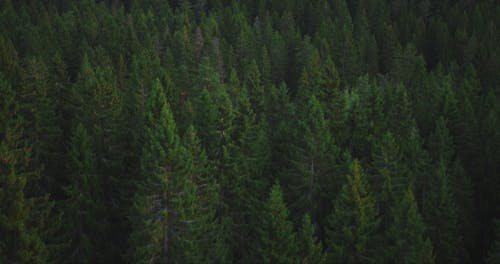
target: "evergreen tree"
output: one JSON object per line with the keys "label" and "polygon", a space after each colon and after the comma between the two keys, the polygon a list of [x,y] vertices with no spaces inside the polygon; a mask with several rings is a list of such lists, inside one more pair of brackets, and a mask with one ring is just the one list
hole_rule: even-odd
{"label": "evergreen tree", "polygon": [[391,209],[392,220],[385,234],[388,240],[388,244],[386,250],[386,258],[383,262],[414,263],[434,263],[433,248],[431,241],[426,236],[426,228],[422,218],[418,212],[417,205],[411,190],[408,190],[399,201],[397,201]]}
{"label": "evergreen tree", "polygon": [[[230,163],[228,175],[232,175],[232,186],[231,191],[233,198],[228,201],[229,208],[233,213],[233,219],[234,223],[237,227],[234,234],[239,237],[238,244],[243,248],[251,249],[252,241],[256,240],[255,233],[255,229],[258,224],[259,211],[262,210],[262,190],[266,190],[270,186],[268,168],[268,158],[270,154],[267,137],[265,133],[264,122],[256,120],[256,115],[251,108],[250,101],[246,93],[246,89],[243,88],[239,96],[238,103],[239,110],[236,114],[234,122],[235,128],[234,134],[235,144],[235,150],[228,162]],[[248,251],[243,254],[251,260],[253,253]]]}
{"label": "evergreen tree", "polygon": [[379,222],[377,209],[375,201],[370,192],[363,172],[359,161],[355,160],[351,165],[351,169],[350,173],[347,177],[347,182],[343,187],[336,200],[333,213],[329,216],[327,233],[328,237],[329,259],[335,263],[371,263],[375,262],[377,258],[376,241],[377,241],[376,234]]}
{"label": "evergreen tree", "polygon": [[299,252],[300,258],[300,263],[306,264],[307,263],[326,263],[326,257],[323,251],[323,247],[321,241],[318,241],[315,234],[315,227],[311,222],[310,217],[306,214],[303,218],[301,228],[298,237]]}
{"label": "evergreen tree", "polygon": [[245,73],[246,73],[245,80],[245,84],[249,92],[250,100],[252,103],[252,107],[258,115],[265,114],[266,112],[266,99],[265,88],[261,80],[261,75],[256,62],[253,59]]}
{"label": "evergreen tree", "polygon": [[76,124],[80,123],[89,128],[89,133],[96,157],[96,168],[100,185],[102,189],[107,210],[109,221],[117,223],[109,226],[103,236],[117,241],[104,246],[110,246],[107,250],[107,258],[112,259],[119,258],[120,254],[115,246],[125,240],[120,229],[123,225],[125,208],[121,208],[121,204],[119,189],[113,186],[119,186],[118,180],[122,175],[123,148],[122,133],[120,119],[122,100],[121,94],[117,86],[116,78],[112,67],[108,65],[104,57],[104,66],[92,66],[89,56],[83,56],[80,73],[76,82],[73,87],[71,102],[74,108],[73,113],[73,120]]}
{"label": "evergreen tree", "polygon": [[34,180],[34,172],[27,170],[30,159],[30,155],[29,148],[23,140],[22,120],[19,116],[19,107],[16,100],[16,93],[10,84],[2,74],[0,77],[0,92],[2,96],[0,100],[0,117],[2,121],[0,125],[0,206],[0,231],[1,235],[0,244],[0,262],[5,263],[45,263],[47,256],[47,252],[35,226],[31,226],[28,221],[33,207],[30,201],[25,195],[25,186]]}
{"label": "evergreen tree", "polygon": [[261,223],[259,228],[260,240],[258,246],[259,259],[264,263],[296,263],[298,259],[298,250],[295,231],[294,231],[292,222],[288,219],[289,215],[288,210],[284,201],[281,189],[278,183],[275,183],[272,188],[267,201],[262,212]]}
{"label": "evergreen tree", "polygon": [[296,111],[295,106],[291,101],[286,85],[283,84],[277,87],[273,85],[270,89],[269,100],[269,113],[267,117],[268,122],[267,129],[267,133],[269,140],[271,151],[270,164],[272,164],[271,169],[271,173],[275,175],[283,170],[288,164],[289,147],[293,140],[293,133],[295,132],[289,129],[292,125]]}
{"label": "evergreen tree", "polygon": [[371,86],[367,75],[359,78],[354,90],[353,88],[351,92],[346,92],[344,101],[346,117],[345,125],[347,132],[347,143],[353,155],[361,157],[366,157],[370,151],[370,147],[373,136],[370,130],[370,110],[365,104],[369,101],[367,96],[370,92]]}
{"label": "evergreen tree", "polygon": [[56,114],[55,109],[56,95],[50,86],[48,69],[42,59],[34,58],[27,62],[27,68],[24,72],[23,85],[20,108],[24,121],[26,136],[31,148],[31,157],[33,169],[42,170],[41,181],[42,186],[37,186],[37,192],[45,192],[54,190],[57,183],[56,179],[60,177],[58,172],[62,169],[59,161],[63,155],[62,138],[62,132],[59,126],[60,119]]}
{"label": "evergreen tree", "polygon": [[325,195],[335,191],[335,178],[339,169],[338,160],[339,151],[330,134],[327,120],[324,118],[322,106],[313,95],[304,107],[297,125],[297,132],[295,141],[291,148],[291,155],[289,167],[283,171],[283,179],[286,180],[291,199],[290,207],[292,208],[295,217],[300,217],[306,213],[310,214],[312,222],[319,226],[320,238],[323,233],[324,222],[326,212],[330,207],[330,198]]}
{"label": "evergreen tree", "polygon": [[220,246],[223,238],[215,220],[218,200],[219,187],[214,177],[211,173],[207,157],[204,150],[201,147],[196,131],[193,126],[189,126],[183,138],[183,144],[186,149],[188,158],[186,168],[188,177],[185,191],[187,194],[183,206],[183,210],[180,221],[184,224],[181,240],[183,253],[183,260],[190,263],[208,262],[219,263],[225,263],[224,259],[226,254]]}
{"label": "evergreen tree", "polygon": [[[320,262],[326,259],[319,242],[326,243],[327,213],[331,213],[340,199],[344,177],[354,157],[362,163],[381,219],[368,251],[351,250],[348,261],[371,262],[431,262],[425,234],[433,244],[436,262],[484,262],[494,239],[493,220],[499,218],[500,189],[499,76],[498,1],[458,1],[292,0],[204,0],[4,1],[0,1],[0,112],[0,245],[0,263],[58,262],[131,262],[216,263],[262,261],[259,231],[268,189],[276,177],[282,184],[293,224],[301,226],[293,262]],[[410,223],[414,235],[396,234],[404,228],[393,223]],[[415,194],[415,201],[401,205],[409,189]],[[342,243],[334,238],[325,248]],[[357,211],[344,209],[351,216]]]}
{"label": "evergreen tree", "polygon": [[103,258],[102,245],[104,242],[101,237],[103,229],[106,225],[102,221],[106,221],[104,217],[105,209],[103,206],[103,196],[96,169],[96,164],[95,155],[92,148],[91,139],[82,124],[78,124],[71,139],[70,147],[68,151],[68,160],[67,169],[70,174],[68,178],[69,182],[64,189],[67,196],[68,197],[63,206],[64,214],[64,236],[69,244],[66,254],[64,254],[64,260],[77,263],[84,263],[96,261]]}
{"label": "evergreen tree", "polygon": [[457,209],[451,189],[449,185],[449,175],[444,160],[441,160],[437,166],[435,174],[431,179],[429,194],[423,202],[424,214],[431,240],[434,246],[436,263],[456,263],[460,262],[460,255],[463,250],[462,245],[462,238],[459,230],[457,214]]}
{"label": "evergreen tree", "polygon": [[408,184],[404,168],[401,162],[401,153],[398,144],[396,143],[392,133],[387,132],[378,143],[374,146],[374,151],[372,155],[373,160],[372,167],[373,165],[374,174],[370,183],[373,187],[376,198],[381,207],[382,223],[383,226],[387,227],[389,215],[389,209],[397,199],[403,195],[408,187]]}
{"label": "evergreen tree", "polygon": [[135,195],[130,215],[132,226],[132,232],[130,236],[131,258],[140,263],[163,262],[178,260],[179,251],[174,250],[178,244],[175,239],[177,226],[175,221],[179,216],[179,208],[173,206],[182,201],[179,193],[186,187],[181,183],[186,180],[182,172],[182,166],[183,152],[180,145],[173,116],[159,80],[156,80],[153,84],[147,106],[145,129],[145,138],[141,161],[141,181],[137,182],[138,189]]}

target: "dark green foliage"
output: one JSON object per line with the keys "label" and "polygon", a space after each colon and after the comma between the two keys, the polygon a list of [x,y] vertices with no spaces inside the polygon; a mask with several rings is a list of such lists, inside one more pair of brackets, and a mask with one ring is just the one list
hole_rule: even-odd
{"label": "dark green foliage", "polygon": [[29,221],[30,214],[33,210],[33,206],[30,201],[25,195],[25,190],[26,186],[35,180],[35,172],[27,170],[30,160],[30,152],[28,146],[23,140],[22,119],[18,116],[19,107],[15,99],[16,94],[9,82],[5,79],[3,75],[0,75],[0,91],[2,95],[0,102],[0,116],[2,121],[0,127],[0,209],[0,231],[1,235],[0,252],[0,262],[5,263],[45,263],[47,255],[46,248],[37,231],[36,226],[30,226]]}
{"label": "dark green foliage", "polygon": [[216,224],[215,219],[218,197],[219,188],[214,177],[210,172],[207,157],[201,146],[195,128],[190,126],[187,130],[183,138],[183,144],[187,151],[186,174],[188,178],[183,190],[180,191],[186,192],[184,200],[179,201],[183,209],[180,215],[180,219],[183,223],[181,241],[180,247],[183,255],[183,261],[190,263],[210,262],[217,263],[221,263],[226,254],[219,248],[222,242],[221,231]]}
{"label": "dark green foliage", "polygon": [[[407,176],[403,167],[401,153],[398,145],[396,142],[391,132],[386,132],[382,138],[374,147],[373,155],[372,153],[374,174],[371,183],[374,187],[374,192],[381,205],[381,214],[387,219],[390,206],[405,193],[408,187]],[[384,226],[388,221],[383,220]]]}
{"label": "dark green foliage", "polygon": [[27,62],[27,67],[23,81],[22,99],[20,107],[24,118],[25,130],[31,149],[32,164],[38,169],[42,169],[43,187],[50,191],[54,191],[57,182],[50,182],[51,180],[60,179],[59,175],[63,169],[60,165],[64,163],[59,162],[63,155],[62,132],[59,126],[60,119],[57,115],[55,109],[57,98],[56,91],[51,90],[49,76],[48,68],[41,59],[33,58]]}
{"label": "dark green foliage", "polygon": [[131,249],[131,258],[136,262],[144,263],[165,261],[169,259],[175,259],[180,252],[173,250],[178,245],[173,236],[175,230],[174,221],[178,216],[180,208],[174,206],[183,200],[179,196],[183,186],[181,182],[186,181],[186,178],[181,177],[183,153],[179,141],[173,116],[159,80],[156,80],[153,84],[147,106],[145,129],[145,138],[141,161],[141,180],[138,184],[138,190],[135,196],[131,212],[132,232],[130,237]]}
{"label": "dark green foliage", "polygon": [[296,263],[298,259],[298,248],[296,235],[292,223],[289,219],[289,213],[286,204],[284,203],[281,189],[278,183],[275,183],[272,188],[267,201],[263,208],[261,217],[260,218],[261,222],[259,226],[259,232],[260,236],[259,241],[259,246],[257,250],[260,261],[264,263]]}
{"label": "dark green foliage", "polygon": [[63,205],[64,219],[65,224],[63,228],[65,238],[69,244],[64,259],[71,262],[85,263],[99,260],[103,258],[102,243],[105,243],[100,238],[105,226],[105,209],[103,205],[103,195],[96,168],[96,162],[90,137],[82,124],[78,124],[73,134],[68,152],[68,170],[71,175],[67,178],[71,181],[64,188],[67,198]]}
{"label": "dark green foliage", "polygon": [[444,160],[441,160],[435,169],[435,173],[432,175],[428,197],[424,201],[424,214],[431,240],[433,243],[435,251],[436,262],[441,263],[445,262],[450,263],[456,263],[461,262],[459,258],[462,250],[462,236],[459,230],[459,220],[457,214],[457,207],[449,183],[449,175]]}
{"label": "dark green foliage", "polygon": [[319,101],[313,96],[311,96],[300,111],[297,127],[295,143],[290,148],[290,152],[291,158],[288,167],[284,169],[283,180],[287,182],[287,189],[290,194],[290,207],[294,213],[293,215],[299,222],[303,214],[309,214],[313,223],[320,227],[320,234],[322,234],[327,212],[330,205],[331,199],[323,194],[334,192],[336,188],[335,184],[338,177],[337,173],[339,169],[338,162],[339,151],[330,134],[328,124],[323,113],[323,109]]}
{"label": "dark green foliage", "polygon": [[298,240],[300,259],[301,263],[326,263],[326,256],[323,252],[323,247],[321,242],[317,240],[315,233],[315,227],[311,222],[310,217],[306,214],[303,218],[301,228],[298,235]]}
{"label": "dark green foliage", "polygon": [[347,177],[347,182],[343,187],[335,201],[333,213],[329,216],[327,234],[328,236],[327,245],[330,261],[334,263],[374,263],[377,258],[376,246],[377,242],[376,232],[380,223],[376,204],[367,184],[364,173],[358,160],[356,160],[351,164],[350,173]]}
{"label": "dark green foliage", "polygon": [[[67,262],[238,263],[267,262],[318,263],[329,260],[340,262],[495,262],[495,219],[500,219],[500,107],[500,49],[498,31],[500,12],[498,1],[487,0],[471,1],[278,0],[104,1],[0,1],[0,177],[0,263]],[[272,224],[266,202],[269,190],[276,179],[283,185],[282,199],[289,205],[289,215]],[[360,206],[349,186],[358,186],[368,201],[369,207]],[[359,172],[360,184],[349,168],[354,159]],[[285,231],[280,239],[272,232],[283,224]],[[279,240],[294,240],[293,244],[277,245]],[[363,222],[363,229],[351,229],[358,222]],[[360,221],[362,211],[371,219]]]}
{"label": "dark green foliage", "polygon": [[425,236],[426,232],[425,225],[421,216],[418,211],[417,205],[411,190],[408,190],[395,204],[391,209],[392,218],[386,234],[388,245],[386,249],[386,262],[415,263],[434,263],[433,248],[431,241]]}

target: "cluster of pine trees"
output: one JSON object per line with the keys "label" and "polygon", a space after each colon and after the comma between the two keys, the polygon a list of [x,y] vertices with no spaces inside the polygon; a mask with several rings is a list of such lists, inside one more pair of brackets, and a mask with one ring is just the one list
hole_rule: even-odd
{"label": "cluster of pine trees", "polygon": [[24,1],[4,0],[0,2],[0,263],[439,263],[500,262],[500,44],[500,6],[496,0],[419,0],[190,0]]}

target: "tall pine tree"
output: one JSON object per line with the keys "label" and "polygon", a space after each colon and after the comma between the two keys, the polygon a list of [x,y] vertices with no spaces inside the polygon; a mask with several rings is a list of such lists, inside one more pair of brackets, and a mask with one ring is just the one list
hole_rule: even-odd
{"label": "tall pine tree", "polygon": [[375,200],[371,194],[359,161],[355,160],[351,165],[350,173],[347,177],[347,181],[336,199],[333,213],[328,217],[328,230],[327,228],[329,258],[332,263],[372,263],[376,262],[378,253],[376,249],[377,241],[376,233],[378,229],[379,221],[377,208]]}
{"label": "tall pine tree", "polygon": [[433,248],[431,241],[426,236],[426,226],[418,210],[412,191],[410,189],[391,207],[391,222],[385,234],[387,241],[385,253],[387,254],[384,262],[395,263],[434,263]]}
{"label": "tall pine tree", "polygon": [[16,101],[16,93],[12,87],[2,74],[0,77],[0,92],[2,95],[0,101],[0,117],[2,121],[0,125],[0,231],[1,235],[0,242],[0,262],[5,263],[43,263],[46,261],[47,253],[44,245],[38,233],[36,227],[29,225],[29,219],[33,206],[25,195],[25,186],[34,180],[35,172],[27,170],[30,159],[30,152],[27,144],[23,140],[22,120],[19,116],[19,107]]}
{"label": "tall pine tree", "polygon": [[179,208],[174,208],[177,202],[181,202],[178,192],[184,188],[180,182],[184,179],[182,163],[183,154],[179,141],[173,116],[159,80],[155,80],[151,89],[151,94],[148,100],[146,116],[144,143],[141,161],[141,180],[137,183],[138,189],[135,195],[130,214],[132,226],[132,232],[130,236],[131,257],[135,262],[142,263],[169,262],[175,261],[181,252],[173,250],[178,244],[175,240],[178,235],[176,228],[176,220],[179,216]]}
{"label": "tall pine tree", "polygon": [[283,195],[279,184],[275,183],[272,188],[268,199],[262,212],[260,228],[259,229],[260,239],[257,251],[259,256],[259,260],[265,263],[298,263],[298,250],[296,238],[292,222],[289,219],[289,212],[283,199]]}
{"label": "tall pine tree", "polygon": [[96,169],[96,162],[90,137],[82,124],[78,124],[74,131],[68,152],[68,157],[67,170],[69,174],[68,182],[64,189],[67,198],[63,203],[63,212],[64,218],[62,230],[64,230],[64,237],[68,244],[65,254],[61,254],[65,261],[80,263],[84,263],[98,261],[103,258],[103,244],[102,233],[107,225],[102,222],[107,220],[104,216],[106,210],[103,205],[103,195]]}

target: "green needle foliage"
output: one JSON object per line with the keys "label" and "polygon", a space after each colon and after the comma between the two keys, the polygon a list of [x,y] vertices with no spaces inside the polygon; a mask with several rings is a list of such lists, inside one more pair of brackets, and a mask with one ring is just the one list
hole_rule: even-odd
{"label": "green needle foliage", "polygon": [[260,260],[264,263],[294,263],[298,262],[298,250],[296,234],[293,228],[293,224],[289,219],[289,213],[283,198],[282,190],[279,184],[275,183],[272,188],[267,201],[262,212],[260,228],[259,229],[260,237],[258,251]]}
{"label": "green needle foliage", "polygon": [[[0,5],[0,263],[249,263],[262,262],[307,263],[339,262],[356,263],[481,263],[496,260],[495,219],[500,219],[500,87],[499,2],[490,0],[419,1],[359,0],[145,0],[25,1],[1,0]],[[280,181],[282,189],[272,185]]]}
{"label": "green needle foliage", "polygon": [[378,214],[375,200],[370,191],[359,161],[355,160],[351,165],[350,173],[347,177],[347,181],[336,200],[333,212],[329,217],[328,228],[327,230],[329,250],[329,258],[331,262],[338,263],[371,263],[376,262],[377,256],[376,246],[377,242],[376,232],[380,221]]}
{"label": "green needle foliage", "polygon": [[421,216],[418,211],[415,199],[411,190],[408,190],[404,195],[392,208],[391,212],[393,216],[392,220],[387,230],[387,235],[388,243],[386,251],[387,262],[410,263],[434,263],[433,247],[431,241],[427,238],[425,224]]}
{"label": "green needle foliage", "polygon": [[0,208],[0,232],[1,236],[0,251],[0,262],[5,263],[45,263],[47,256],[46,248],[37,231],[36,227],[30,226],[29,219],[33,206],[28,199],[24,196],[26,186],[29,182],[34,180],[34,173],[27,170],[30,159],[30,152],[28,146],[23,140],[22,119],[18,116],[19,107],[16,102],[15,98],[16,94],[12,87],[2,74],[0,77],[0,92],[2,96],[0,100],[0,116],[2,121],[0,125]]}

